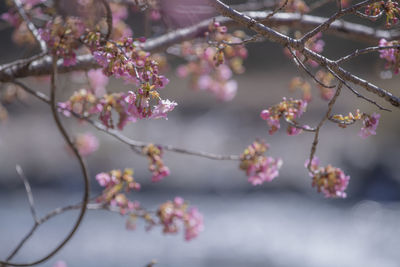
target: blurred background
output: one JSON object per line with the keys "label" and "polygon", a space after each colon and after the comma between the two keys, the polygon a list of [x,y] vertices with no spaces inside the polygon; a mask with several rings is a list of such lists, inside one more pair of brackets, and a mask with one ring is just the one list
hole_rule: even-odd
{"label": "blurred background", "polygon": [[[246,72],[235,77],[239,85],[237,96],[230,102],[221,102],[205,92],[196,92],[190,89],[188,80],[177,78],[173,70],[180,62],[172,60],[167,76],[172,81],[161,93],[163,97],[178,102],[177,108],[169,114],[169,120],[141,121],[126,127],[122,133],[136,140],[173,145],[179,147],[222,154],[239,154],[258,137],[270,144],[269,156],[282,158],[284,162],[278,178],[269,183],[254,187],[248,183],[237,162],[211,160],[168,152],[164,153],[164,160],[172,174],[157,184],[151,183],[147,159],[132,152],[129,147],[108,136],[70,118],[63,119],[70,133],[92,133],[100,139],[100,149],[88,158],[93,195],[102,192],[94,178],[95,174],[117,168],[134,168],[136,180],[142,185],[142,191],[130,195],[151,210],[156,210],[159,204],[180,195],[204,214],[205,229],[196,240],[185,242],[182,233],[170,236],[162,235],[160,227],[147,232],[140,221],[135,231],[125,230],[125,218],[105,211],[89,211],[76,235],[55,257],[40,266],[51,266],[58,260],[63,260],[70,266],[144,266],[153,259],[158,259],[158,266],[283,266],[333,266],[395,267],[399,264],[400,234],[400,166],[399,161],[400,139],[399,111],[393,108],[393,112],[381,112],[381,120],[376,135],[363,140],[357,135],[362,123],[343,129],[329,122],[322,129],[317,154],[324,166],[329,163],[342,169],[351,176],[347,199],[326,199],[313,188],[304,164],[309,155],[313,134],[307,133],[292,137],[286,135],[284,128],[271,137],[266,122],[259,118],[260,111],[279,102],[283,96],[300,97],[300,92],[289,92],[289,81],[300,73],[277,45],[265,42],[248,45],[249,57],[245,62]],[[77,162],[66,150],[62,137],[57,131],[48,106],[28,96],[25,100],[6,105],[10,118],[0,125],[0,258],[4,259],[33,224],[23,184],[15,171],[15,164],[21,165],[30,182],[39,214],[43,215],[55,208],[79,202],[82,194],[82,181]],[[73,211],[60,215],[43,225],[15,258],[19,262],[35,260],[45,254],[61,240],[73,225],[78,212]],[[399,95],[399,78],[383,79],[384,64],[375,53],[355,60],[346,65],[347,69]],[[335,113],[346,114],[358,108],[366,112],[379,112],[376,108],[362,101],[347,90],[343,90],[334,109]],[[330,36],[325,36],[325,55],[335,58],[367,45]],[[11,29],[6,28],[1,31],[0,62],[4,63],[31,52],[28,48],[16,46],[10,41]],[[306,124],[315,125],[325,113],[327,103],[319,98],[317,89],[313,88],[314,99],[301,119]],[[77,88],[71,75],[67,74],[59,78],[60,101],[65,101]],[[37,90],[48,93],[49,83],[29,78],[23,81]],[[121,82],[112,79],[109,87],[115,90],[128,90]],[[330,14],[328,5],[320,14]],[[385,101],[375,98],[386,107],[391,108]],[[131,17],[133,23],[141,18]]]}

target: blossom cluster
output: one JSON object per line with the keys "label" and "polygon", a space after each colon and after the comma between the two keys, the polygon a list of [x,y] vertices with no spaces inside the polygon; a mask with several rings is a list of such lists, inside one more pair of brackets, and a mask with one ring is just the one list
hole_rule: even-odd
{"label": "blossom cluster", "polygon": [[367,6],[365,10],[365,14],[369,16],[376,16],[380,15],[383,10],[386,14],[386,27],[390,27],[398,22],[398,17],[400,13],[400,9],[397,1],[388,0],[384,1],[383,0],[371,4]]}
{"label": "blossom cluster", "polygon": [[318,158],[314,157],[310,164],[308,159],[305,163],[305,167],[309,169],[309,174],[312,179],[312,186],[317,188],[317,192],[322,192],[326,198],[346,198],[346,194],[345,191],[348,185],[350,177],[344,174],[344,172],[339,168],[328,165],[325,167],[320,167],[319,165],[320,163]]}
{"label": "blossom cluster", "polygon": [[49,50],[55,55],[60,58],[63,58],[63,62],[64,66],[70,66],[76,64],[76,54],[75,50],[80,46],[79,38],[85,33],[86,27],[84,23],[80,18],[72,17],[67,17],[65,20],[61,17],[56,17],[53,21],[48,21],[45,27],[39,29],[39,33],[41,37],[46,43]]}
{"label": "blossom cluster", "polygon": [[59,109],[67,116],[71,116],[71,111],[84,117],[92,115],[98,115],[101,122],[108,128],[114,128],[115,124],[113,120],[113,110],[118,114],[118,121],[116,126],[121,130],[125,127],[128,122],[135,122],[140,119],[152,119],[167,118],[167,113],[173,110],[178,103],[168,100],[164,100],[160,98],[150,107],[150,99],[154,94],[149,95],[146,99],[142,94],[131,91],[124,93],[116,93],[106,94],[100,98],[96,97],[93,93],[85,89],[81,89],[73,94],[68,101],[59,103],[58,104]]}
{"label": "blossom cluster", "polygon": [[168,167],[164,165],[164,161],[163,163],[162,156],[163,152],[161,147],[151,144],[149,144],[142,149],[142,153],[147,156],[147,157],[149,161],[149,169],[151,173],[152,171],[152,182],[156,182],[160,181],[165,177],[169,175],[170,175],[170,171]]}
{"label": "blossom cluster", "polygon": [[194,207],[189,208],[186,202],[180,197],[175,197],[174,201],[168,201],[162,204],[159,208],[157,214],[163,227],[163,233],[177,233],[179,229],[179,225],[182,223],[185,231],[185,240],[189,241],[198,236],[198,234],[202,231],[204,227],[203,222],[203,217],[201,213]]}
{"label": "blossom cluster", "polygon": [[[213,93],[219,100],[226,101],[231,101],[236,94],[237,88],[237,82],[231,78],[234,73],[239,74],[244,72],[243,61],[247,56],[247,49],[240,43],[244,37],[244,33],[240,31],[236,31],[232,34],[228,33],[226,27],[221,25],[217,21],[209,25],[209,30],[206,35],[210,42],[204,43],[184,42],[181,46],[181,50],[180,54],[189,62],[176,68],[178,77],[185,77],[190,76],[191,86],[196,90],[204,90]],[[233,43],[236,45],[228,45]]]}
{"label": "blossom cluster", "polygon": [[131,212],[135,210],[139,207],[139,203],[130,201],[126,196],[124,192],[128,192],[132,189],[138,191],[141,187],[139,183],[137,183],[133,177],[133,169],[125,169],[124,171],[118,170],[113,170],[109,172],[103,172],[96,175],[96,179],[100,186],[105,188],[102,193],[97,199],[97,202],[106,203],[112,206],[119,206],[121,214],[126,214],[127,212]]}
{"label": "blossom cluster", "polygon": [[[290,99],[288,100],[284,97],[282,102],[267,109],[261,111],[260,115],[263,120],[267,121],[268,126],[270,127],[269,134],[274,134],[280,127],[280,120],[282,117],[288,122],[297,124],[295,120],[302,115],[306,108],[308,102],[301,100],[296,100]],[[296,135],[300,133],[301,129],[296,128],[291,125],[290,124],[287,130],[288,135]]]}
{"label": "blossom cluster", "polygon": [[[392,69],[397,75],[399,73],[400,65],[400,56],[399,49],[397,48],[387,48],[389,49],[385,49],[379,50],[380,56],[382,59],[386,60],[386,66],[384,66],[388,69]],[[399,41],[386,41],[388,40],[382,38],[379,42],[379,47],[395,46],[400,44]]]}
{"label": "blossom cluster", "polygon": [[366,113],[362,113],[357,109],[355,114],[349,113],[348,115],[344,116],[340,114],[336,115],[334,115],[331,117],[334,122],[337,122],[340,127],[345,128],[346,128],[346,126],[354,123],[358,120],[362,120],[363,124],[363,126],[360,131],[358,135],[364,139],[371,135],[376,135],[376,130],[379,123],[380,115],[381,114],[374,113],[370,115]]}
{"label": "blossom cluster", "polygon": [[265,182],[269,182],[276,178],[279,174],[279,170],[283,163],[280,158],[276,159],[264,155],[268,149],[269,145],[262,141],[255,141],[249,146],[243,152],[240,157],[240,169],[244,170],[248,177],[248,181],[253,185],[259,185]]}

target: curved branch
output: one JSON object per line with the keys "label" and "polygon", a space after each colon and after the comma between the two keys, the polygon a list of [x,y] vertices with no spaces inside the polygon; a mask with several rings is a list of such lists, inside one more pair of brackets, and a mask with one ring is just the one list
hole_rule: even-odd
{"label": "curved branch", "polygon": [[[134,140],[122,134],[118,131],[113,129],[108,128],[102,124],[87,117],[83,117],[76,113],[71,112],[72,115],[77,118],[85,121],[98,130],[103,132],[115,138],[121,142],[133,148],[138,148],[138,153],[141,153],[141,149],[149,145],[150,143],[143,142]],[[160,147],[164,150],[182,154],[197,156],[214,160],[230,160],[235,161],[240,159],[240,156],[236,155],[220,155],[212,153],[181,148],[170,145],[158,144],[154,144]],[[50,104],[50,99],[44,94],[31,89],[24,84],[18,81],[12,81],[12,83],[18,86],[28,93],[47,104]]]}
{"label": "curved branch", "polygon": [[[82,158],[77,149],[69,137],[59,118],[55,99],[56,87],[57,66],[57,62],[55,56],[52,63],[53,71],[51,77],[51,92],[50,101],[51,109],[53,117],[58,129],[73,152],[77,158],[79,162],[83,174],[84,182],[84,192],[83,196],[81,209],[78,217],[72,229],[64,239],[49,253],[45,256],[38,260],[28,263],[16,263],[0,261],[0,264],[4,265],[15,266],[30,266],[38,264],[44,262],[49,259],[57,253],[72,237],[75,233],[79,227],[82,221],[87,209],[87,205],[89,200],[89,176],[86,165]],[[33,234],[36,228],[42,221],[39,221],[22,241],[20,244],[21,247],[25,241]]]}

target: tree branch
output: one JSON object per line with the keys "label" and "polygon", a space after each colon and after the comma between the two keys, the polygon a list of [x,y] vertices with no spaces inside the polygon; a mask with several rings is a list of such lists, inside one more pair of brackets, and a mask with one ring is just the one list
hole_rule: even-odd
{"label": "tree branch", "polygon": [[[72,229],[64,239],[49,253],[45,256],[35,261],[28,263],[14,263],[6,261],[0,261],[0,264],[4,265],[17,266],[30,266],[38,264],[44,262],[49,259],[57,253],[72,237],[75,233],[79,227],[81,223],[86,212],[87,206],[89,199],[89,176],[86,165],[83,160],[77,149],[69,137],[58,116],[57,105],[55,98],[56,88],[57,66],[57,62],[55,56],[52,63],[51,86],[50,104],[53,117],[58,129],[73,152],[77,158],[79,162],[83,174],[84,182],[84,191],[80,213]],[[28,234],[21,242],[17,248],[16,251],[21,247],[26,240],[32,235],[36,228],[40,224],[40,220],[39,223],[35,223],[34,227],[32,229]]]}
{"label": "tree branch", "polygon": [[[103,132],[115,138],[121,142],[128,145],[133,148],[138,148],[139,153],[143,147],[147,147],[150,143],[143,142],[134,140],[122,134],[118,131],[113,129],[108,128],[102,124],[87,117],[80,116],[78,113],[71,112],[72,115],[77,118],[85,121],[98,130]],[[229,160],[236,161],[240,159],[240,155],[220,155],[212,153],[180,148],[170,145],[158,144],[154,144],[160,147],[164,150],[182,154],[197,156],[214,160]],[[12,83],[18,86],[33,96],[47,104],[50,104],[50,100],[45,94],[36,91],[30,88],[24,84],[18,81],[13,81]]]}
{"label": "tree branch", "polygon": [[330,115],[330,114],[337,99],[341,92],[341,91],[343,84],[342,82],[339,82],[335,95],[333,97],[330,101],[328,105],[328,109],[326,113],[316,128],[315,131],[314,139],[312,145],[310,153],[309,161],[307,167],[307,168],[310,172],[314,172],[311,169],[312,160],[314,157],[319,140],[319,132],[325,121],[329,119]]}
{"label": "tree branch", "polygon": [[[396,31],[374,29],[363,25],[337,20],[331,24],[326,33],[337,35],[341,37],[368,43],[376,44],[382,38],[392,40],[400,37],[400,33]],[[326,18],[308,15],[303,15],[295,13],[277,13],[266,21],[262,21],[272,12],[257,11],[256,12],[244,12],[243,14],[248,16],[270,27],[287,26],[296,29],[307,30],[316,27],[325,21]],[[0,82],[9,82],[15,79],[31,76],[48,75],[51,73],[51,56],[29,60],[19,60],[0,66]],[[175,44],[201,36],[204,32],[208,30],[208,26],[213,19],[208,19],[192,26],[175,30],[154,38],[148,39],[143,46],[143,49],[150,52],[156,52],[161,51]],[[58,63],[59,74],[74,71],[84,71],[100,67],[90,54],[84,55],[77,56],[77,63],[72,66],[64,66],[61,59]],[[233,26],[239,24],[229,18],[219,16],[215,20],[226,26]]]}

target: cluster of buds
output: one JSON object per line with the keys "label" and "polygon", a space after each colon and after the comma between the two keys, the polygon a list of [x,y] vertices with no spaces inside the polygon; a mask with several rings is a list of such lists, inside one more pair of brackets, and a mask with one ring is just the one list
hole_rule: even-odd
{"label": "cluster of buds", "polygon": [[157,214],[163,227],[163,233],[177,233],[179,229],[179,225],[182,224],[185,230],[185,240],[189,241],[197,236],[204,229],[203,222],[203,217],[201,213],[194,207],[189,208],[182,198],[177,197],[172,201],[168,201],[162,204],[159,208]]}
{"label": "cluster of buds", "polygon": [[[380,58],[386,60],[386,64],[385,68],[390,69],[391,69],[397,74],[399,73],[400,65],[400,57],[399,48],[389,48],[387,49],[383,49],[379,51],[380,55]],[[399,41],[388,41],[385,39],[380,39],[379,44],[380,47],[383,47],[400,45]]]}
{"label": "cluster of buds", "polygon": [[367,6],[365,10],[366,15],[374,17],[374,16],[378,16],[384,11],[386,14],[386,27],[390,27],[398,22],[398,17],[400,13],[400,9],[397,2],[390,0],[385,1],[379,1]]}
{"label": "cluster of buds", "polygon": [[164,165],[164,163],[162,159],[162,156],[163,152],[161,147],[151,144],[148,145],[142,149],[142,153],[148,157],[149,163],[149,171],[152,172],[152,182],[156,182],[160,181],[165,177],[169,175],[170,175],[170,171],[168,167]]}
{"label": "cluster of buds", "polygon": [[363,126],[360,131],[358,135],[364,139],[371,135],[376,135],[376,130],[379,123],[380,114],[374,113],[370,115],[366,113],[362,113],[357,109],[355,114],[349,113],[348,115],[344,116],[340,114],[331,116],[331,120],[338,123],[339,127],[346,128],[347,125],[353,124],[358,120],[362,120],[363,124]]}
{"label": "cluster of buds", "polygon": [[107,173],[103,172],[96,175],[96,179],[100,186],[105,188],[102,193],[100,197],[97,198],[97,202],[105,203],[114,206],[118,206],[120,209],[120,213],[124,214],[128,212],[131,212],[138,208],[138,204],[129,200],[126,196],[124,192],[128,192],[133,189],[137,191],[140,190],[140,184],[136,182],[133,176],[133,169],[126,169],[122,172],[121,170],[113,170]]}
{"label": "cluster of buds", "polygon": [[308,159],[305,164],[305,167],[308,168],[310,177],[312,177],[312,186],[317,188],[318,192],[322,192],[326,198],[346,198],[346,194],[345,191],[348,185],[350,177],[344,174],[344,172],[339,168],[328,165],[325,167],[319,167],[319,159],[315,156],[310,163]]}
{"label": "cluster of buds", "polygon": [[94,114],[98,113],[101,107],[98,104],[98,100],[95,95],[91,92],[85,89],[81,89],[78,91],[74,92],[72,96],[70,97],[68,101],[58,103],[58,107],[59,111],[63,113],[65,116],[69,117],[71,114],[71,112],[78,114],[84,117]]}
{"label": "cluster of buds", "polygon": [[244,170],[248,177],[248,181],[253,185],[259,185],[265,182],[270,182],[279,175],[279,170],[282,165],[282,161],[280,158],[276,159],[264,155],[268,149],[268,144],[262,141],[255,141],[249,146],[243,152],[240,157],[240,169]]}
{"label": "cluster of buds", "polygon": [[74,65],[76,62],[76,55],[75,51],[80,45],[79,41],[81,36],[85,33],[86,27],[82,20],[78,18],[74,17],[68,17],[64,20],[62,17],[58,17],[53,20],[48,22],[44,28],[39,29],[39,33],[41,37],[46,43],[49,50],[55,55],[59,58],[63,58],[63,64],[66,66]]}
{"label": "cluster of buds", "polygon": [[[209,40],[208,43],[204,43],[184,42],[181,46],[181,55],[188,60],[187,64],[179,66],[176,73],[180,77],[185,77],[190,76],[191,80],[191,86],[196,90],[204,90],[213,93],[219,100],[226,101],[230,101],[235,96],[237,89],[237,82],[231,78],[234,73],[239,74],[244,72],[243,61],[247,56],[247,50],[244,45],[239,44],[246,35],[241,31],[236,31],[232,34],[228,33],[226,27],[221,25],[217,22],[213,22],[209,27],[209,31],[206,35]],[[228,45],[233,43],[236,45]]]}
{"label": "cluster of buds", "polygon": [[91,115],[99,115],[99,119],[106,127],[111,128],[115,127],[112,116],[114,110],[117,113],[119,117],[117,125],[118,129],[122,130],[128,122],[135,122],[139,119],[149,118],[150,119],[167,118],[167,113],[173,110],[177,104],[175,102],[158,98],[156,102],[151,107],[148,99],[144,98],[140,94],[136,94],[132,91],[125,93],[118,93],[106,94],[102,97],[98,98],[92,93],[85,89],[81,89],[81,90],[73,94],[68,101],[59,103],[58,106],[65,116],[71,116],[71,111],[84,117]]}
{"label": "cluster of buds", "polygon": [[[306,108],[308,102],[301,100],[296,100],[290,99],[288,100],[284,97],[282,102],[267,109],[261,111],[260,115],[262,119],[267,121],[268,126],[270,127],[269,134],[274,134],[280,127],[280,119],[283,117],[287,122],[297,124],[296,119],[302,115]],[[289,125],[287,133],[290,135],[296,135],[300,133],[301,129]]]}

